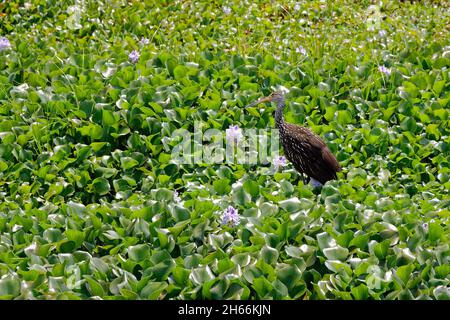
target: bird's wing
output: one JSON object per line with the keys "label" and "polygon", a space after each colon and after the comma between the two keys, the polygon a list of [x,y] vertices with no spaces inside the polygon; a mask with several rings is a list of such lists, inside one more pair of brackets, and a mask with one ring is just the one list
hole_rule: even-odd
{"label": "bird's wing", "polygon": [[336,178],[336,172],[340,171],[341,168],[338,162],[323,140],[317,135],[306,128],[292,124],[287,124],[286,128],[286,132],[290,137],[290,143],[294,152],[290,152],[294,163],[301,164],[301,171],[306,173],[310,177],[314,178],[322,183]]}

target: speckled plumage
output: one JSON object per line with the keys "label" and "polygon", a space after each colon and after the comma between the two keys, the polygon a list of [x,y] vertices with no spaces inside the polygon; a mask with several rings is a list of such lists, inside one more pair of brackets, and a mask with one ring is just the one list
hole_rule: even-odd
{"label": "speckled plumage", "polygon": [[342,169],[338,162],[323,140],[307,128],[297,125],[285,122],[283,114],[283,110],[285,105],[284,95],[280,92],[274,92],[268,97],[260,100],[253,104],[268,101],[273,101],[277,103],[277,107],[275,115],[276,126],[280,134],[280,139],[287,159],[293,164],[297,171],[310,177],[323,184],[330,180],[337,179],[336,173]]}
{"label": "speckled plumage", "polygon": [[313,178],[323,184],[330,180],[337,179],[336,172],[341,170],[340,166],[336,159],[322,139],[308,129],[294,124],[283,122],[278,128],[280,132],[280,139],[287,159],[292,162],[297,171],[305,174],[309,177]]}

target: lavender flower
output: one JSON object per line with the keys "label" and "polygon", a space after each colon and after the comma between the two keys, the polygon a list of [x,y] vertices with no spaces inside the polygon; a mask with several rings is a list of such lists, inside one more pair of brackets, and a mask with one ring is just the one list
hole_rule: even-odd
{"label": "lavender flower", "polygon": [[181,198],[179,197],[179,193],[176,191],[174,191],[173,194],[173,200],[178,203],[179,202],[181,202]]}
{"label": "lavender flower", "polygon": [[129,60],[133,63],[137,63],[139,59],[140,55],[138,51],[134,50],[129,54]]}
{"label": "lavender flower", "polygon": [[0,40],[0,51],[2,51],[10,48],[11,46],[10,42],[6,37],[2,37]]}
{"label": "lavender flower", "polygon": [[240,217],[237,210],[231,206],[229,206],[224,212],[222,216],[222,224],[224,225],[228,224],[232,226],[234,226],[238,225],[240,221]]}
{"label": "lavender flower", "polygon": [[285,156],[278,156],[274,158],[273,163],[274,166],[277,171],[280,167],[283,167],[287,165],[286,159]]}
{"label": "lavender flower", "polygon": [[387,76],[390,76],[391,72],[391,69],[384,66],[379,66],[378,70]]}
{"label": "lavender flower", "polygon": [[381,30],[380,30],[378,34],[380,38],[386,38],[387,34],[387,31],[383,29]]}
{"label": "lavender flower", "polygon": [[142,46],[148,45],[150,42],[150,40],[144,37],[142,37],[139,42]]}
{"label": "lavender flower", "polygon": [[239,141],[242,137],[242,133],[240,128],[236,125],[232,126],[231,126],[227,129],[226,130],[226,137],[227,141],[233,143],[238,143]]}
{"label": "lavender flower", "polygon": [[318,181],[313,178],[311,178],[311,185],[314,187],[322,187],[323,185],[322,183]]}
{"label": "lavender flower", "polygon": [[302,46],[300,46],[296,48],[295,52],[298,53],[299,53],[304,56],[307,56],[307,52],[305,48]]}
{"label": "lavender flower", "polygon": [[434,219],[431,219],[429,222],[423,223],[422,227],[423,227],[425,232],[428,232],[429,228],[429,223],[434,223]]}
{"label": "lavender flower", "polygon": [[225,5],[222,9],[223,13],[226,13],[224,14],[229,15],[231,12],[231,8],[226,6]]}
{"label": "lavender flower", "polygon": [[300,4],[298,3],[297,2],[294,6],[294,11],[299,11],[300,9]]}

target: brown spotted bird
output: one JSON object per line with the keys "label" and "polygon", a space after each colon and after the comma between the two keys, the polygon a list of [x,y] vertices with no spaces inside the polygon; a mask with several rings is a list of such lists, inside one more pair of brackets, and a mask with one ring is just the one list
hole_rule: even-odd
{"label": "brown spotted bird", "polygon": [[274,102],[278,105],[275,114],[276,127],[279,131],[280,139],[287,159],[293,164],[297,171],[301,173],[305,184],[311,179],[314,185],[318,182],[323,185],[328,181],[338,178],[336,173],[341,170],[340,165],[324,141],[317,135],[307,128],[294,124],[288,123],[284,120],[283,111],[285,104],[285,99],[282,92],[276,91],[270,95],[262,98],[246,106],[251,107],[264,102]]}

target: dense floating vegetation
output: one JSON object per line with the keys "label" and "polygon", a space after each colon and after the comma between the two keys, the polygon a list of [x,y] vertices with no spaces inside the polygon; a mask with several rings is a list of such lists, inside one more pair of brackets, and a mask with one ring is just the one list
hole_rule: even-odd
{"label": "dense floating vegetation", "polygon": [[[449,299],[450,132],[449,127],[450,83],[449,7],[445,2],[385,3],[381,8],[366,1],[273,1],[66,1],[42,0],[27,2],[15,0],[0,5],[0,92],[0,297],[7,299],[201,299]],[[245,104],[277,87],[289,88],[286,120],[309,127],[325,139],[344,169],[338,180],[327,183],[321,190],[304,184],[290,164],[269,175],[267,165],[223,164],[178,165],[171,163],[171,151],[178,141],[171,134],[181,127],[193,133],[196,120],[204,129],[271,128],[274,124],[271,106],[243,110]]]}

